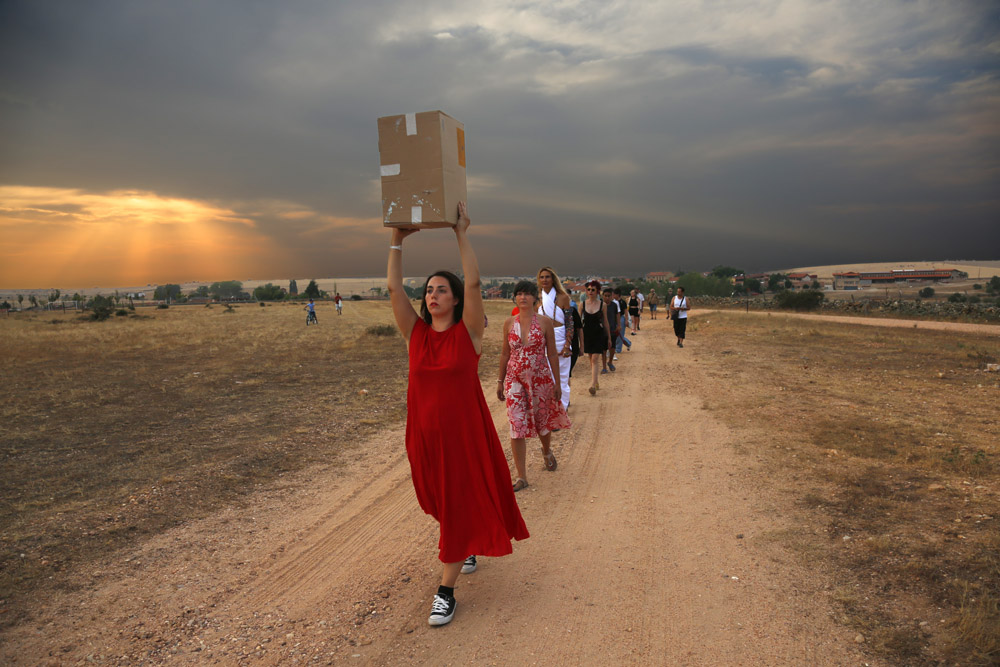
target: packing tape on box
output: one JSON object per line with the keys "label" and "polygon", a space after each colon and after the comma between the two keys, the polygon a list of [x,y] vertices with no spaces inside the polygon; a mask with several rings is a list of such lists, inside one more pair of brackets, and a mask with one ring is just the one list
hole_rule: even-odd
{"label": "packing tape on box", "polygon": [[417,134],[416,125],[415,113],[409,113],[405,115],[406,129],[406,133],[408,136]]}
{"label": "packing tape on box", "polygon": [[411,206],[411,223],[417,224],[422,223],[422,207],[418,206]]}
{"label": "packing tape on box", "polygon": [[380,170],[382,177],[391,176],[395,176],[400,174],[400,164],[396,163],[398,164],[381,165]]}

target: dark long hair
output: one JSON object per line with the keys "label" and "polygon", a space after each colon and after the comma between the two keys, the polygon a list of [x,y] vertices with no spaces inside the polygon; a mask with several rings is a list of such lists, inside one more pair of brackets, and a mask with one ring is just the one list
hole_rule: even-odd
{"label": "dark long hair", "polygon": [[464,310],[464,285],[461,279],[456,275],[449,271],[441,270],[430,275],[426,280],[422,290],[420,314],[423,320],[428,324],[432,324],[432,318],[427,308],[426,301],[426,292],[430,279],[440,276],[445,277],[448,281],[452,292],[458,300],[454,309],[454,323],[459,322],[462,318]]}

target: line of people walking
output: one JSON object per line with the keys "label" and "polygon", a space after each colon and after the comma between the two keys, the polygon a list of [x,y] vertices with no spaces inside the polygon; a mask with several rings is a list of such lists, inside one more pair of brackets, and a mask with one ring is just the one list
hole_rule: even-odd
{"label": "line of people walking", "polygon": [[448,271],[437,271],[426,279],[418,314],[403,289],[402,255],[404,239],[419,230],[394,228],[389,247],[387,279],[394,320],[407,343],[409,364],[407,396],[406,448],[415,493],[421,508],[439,523],[438,559],[442,562],[441,582],[433,598],[428,623],[436,627],[451,622],[457,607],[455,589],[459,575],[477,571],[477,556],[499,557],[512,553],[511,541],[530,537],[513,494],[529,486],[526,461],[527,438],[539,438],[544,469],[554,472],[558,465],[551,448],[552,432],[570,428],[571,372],[581,352],[590,358],[592,397],[600,387],[597,357],[601,357],[601,373],[614,372],[615,353],[632,347],[625,329],[631,325],[633,337],[639,333],[644,299],[634,289],[627,300],[594,280],[586,285],[586,297],[576,308],[552,267],[540,268],[535,282],[521,281],[514,289],[515,311],[504,323],[496,396],[506,403],[514,465],[517,477],[513,479],[477,374],[486,323],[478,262],[467,233],[471,224],[465,202],[459,202],[455,234],[465,280]]}

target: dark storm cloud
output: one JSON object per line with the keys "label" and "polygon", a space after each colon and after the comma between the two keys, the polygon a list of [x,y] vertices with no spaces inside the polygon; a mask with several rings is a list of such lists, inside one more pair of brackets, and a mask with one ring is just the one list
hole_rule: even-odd
{"label": "dark storm cloud", "polygon": [[[402,3],[6,2],[0,10],[0,183],[107,191],[134,189],[219,203],[252,223],[256,232],[304,263],[288,273],[379,274],[386,235],[378,229],[376,117],[439,107],[467,123],[471,207],[489,240],[481,249],[484,272],[530,272],[540,263],[555,263],[562,272],[626,273],[732,264],[750,269],[879,259],[992,258],[1000,244],[997,17],[983,4],[960,2],[928,8],[890,1],[874,8],[804,2],[762,3],[756,11],[716,2],[702,11],[634,3]],[[453,249],[436,247],[444,232],[421,234],[406,270],[423,271],[453,259]]]}

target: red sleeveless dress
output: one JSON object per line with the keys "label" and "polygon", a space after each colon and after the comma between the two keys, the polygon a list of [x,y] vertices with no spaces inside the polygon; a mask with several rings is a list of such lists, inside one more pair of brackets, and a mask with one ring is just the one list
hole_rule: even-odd
{"label": "red sleeveless dress", "polygon": [[406,446],[415,492],[421,508],[440,522],[439,559],[446,563],[462,561],[470,555],[502,556],[512,553],[511,539],[525,540],[529,535],[515,500],[509,468],[480,384],[477,355],[463,321],[442,332],[435,332],[423,319],[418,319],[410,336],[407,405]]}

